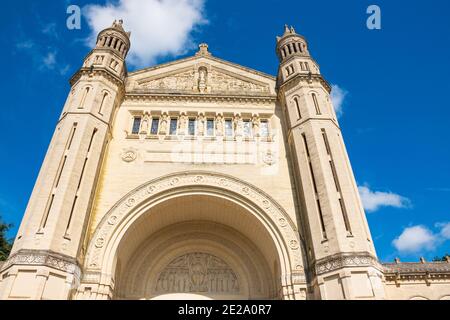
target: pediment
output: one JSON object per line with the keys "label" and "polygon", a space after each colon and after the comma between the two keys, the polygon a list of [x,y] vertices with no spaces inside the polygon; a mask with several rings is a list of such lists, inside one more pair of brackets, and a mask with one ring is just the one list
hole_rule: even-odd
{"label": "pediment", "polygon": [[256,71],[215,58],[211,57],[193,57],[134,72],[129,74],[127,81],[127,93],[167,93],[190,94],[199,94],[222,95],[267,96],[274,95],[275,89],[275,78]]}

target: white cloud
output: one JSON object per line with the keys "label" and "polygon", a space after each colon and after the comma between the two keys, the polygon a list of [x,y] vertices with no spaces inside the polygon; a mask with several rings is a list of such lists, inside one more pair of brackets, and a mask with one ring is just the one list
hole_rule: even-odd
{"label": "white cloud", "polygon": [[424,226],[419,225],[410,227],[404,229],[400,236],[393,240],[393,245],[399,252],[404,253],[412,253],[419,252],[423,250],[434,250],[436,245],[438,241],[438,237],[430,230]]}
{"label": "white cloud", "polygon": [[392,243],[397,250],[401,253],[416,253],[424,251],[434,251],[436,247],[442,244],[450,239],[450,222],[444,223],[436,223],[435,227],[441,230],[434,232],[425,226],[419,225],[405,228],[401,234],[395,239],[394,239]]}
{"label": "white cloud", "polygon": [[207,22],[204,16],[204,0],[120,0],[115,3],[108,2],[104,5],[89,5],[83,8],[85,16],[92,31],[89,40],[91,47],[99,32],[105,28],[110,26],[114,20],[124,19],[124,29],[131,32],[131,49],[128,57],[130,64],[140,67],[145,67],[154,63],[157,57],[168,55],[174,56],[182,54],[194,47],[192,32],[199,26]]}
{"label": "white cloud", "polygon": [[51,37],[58,38],[57,27],[56,23],[48,23],[50,24],[45,25],[42,30],[43,34],[44,34]]}
{"label": "white cloud", "polygon": [[33,48],[35,45],[33,41],[31,40],[27,40],[20,42],[16,43],[16,48],[21,49],[27,50]]}
{"label": "white cloud", "polygon": [[377,211],[380,207],[387,206],[399,208],[404,208],[410,206],[410,200],[404,197],[397,194],[391,192],[387,192],[373,191],[367,186],[359,186],[358,188],[364,207],[368,212],[372,212]]}
{"label": "white cloud", "polygon": [[437,222],[436,227],[441,228],[440,235],[444,240],[450,240],[450,222],[446,222],[448,223],[438,223]]}
{"label": "white cloud", "polygon": [[54,52],[49,52],[43,57],[42,61],[43,65],[44,66],[49,69],[54,69],[56,65],[56,53]]}
{"label": "white cloud", "polygon": [[71,66],[68,64],[63,67],[59,69],[59,72],[61,76],[63,76],[67,75],[70,70]]}
{"label": "white cloud", "polygon": [[331,97],[332,103],[334,107],[336,114],[339,118],[343,113],[343,109],[344,101],[348,93],[349,92],[342,88],[337,85],[333,84],[332,86]]}

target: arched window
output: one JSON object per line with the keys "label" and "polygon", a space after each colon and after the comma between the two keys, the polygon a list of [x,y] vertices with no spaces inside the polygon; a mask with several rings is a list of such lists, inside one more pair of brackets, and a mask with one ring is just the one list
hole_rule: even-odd
{"label": "arched window", "polygon": [[301,119],[301,115],[300,106],[298,99],[298,97],[295,97],[294,100],[294,104],[295,104],[298,117],[298,119]]}
{"label": "arched window", "polygon": [[317,97],[315,93],[312,93],[312,97],[316,111],[317,116],[318,115],[321,115],[321,113]]}
{"label": "arched window", "polygon": [[84,109],[84,105],[88,95],[90,91],[90,87],[86,87],[83,94],[80,104],[78,108],[82,109],[83,107]]}
{"label": "arched window", "polygon": [[106,91],[103,95],[103,96],[99,109],[98,113],[101,114],[102,114],[103,108],[106,102],[108,97],[108,93]]}

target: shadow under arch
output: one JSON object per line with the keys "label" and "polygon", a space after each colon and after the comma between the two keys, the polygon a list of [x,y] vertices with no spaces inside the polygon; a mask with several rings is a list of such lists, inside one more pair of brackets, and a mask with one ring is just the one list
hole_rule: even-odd
{"label": "shadow under arch", "polygon": [[270,236],[277,251],[280,269],[281,296],[286,299],[306,298],[306,284],[303,259],[298,230],[289,216],[277,202],[267,194],[255,186],[234,177],[214,172],[202,171],[190,171],[170,174],[150,181],[134,189],[115,204],[105,215],[97,226],[88,246],[83,268],[84,274],[81,283],[74,298],[81,299],[86,295],[88,289],[90,298],[107,299],[113,298],[114,282],[113,278],[117,248],[127,231],[138,218],[160,203],[174,197],[196,193],[221,197],[241,206],[247,210],[258,222],[262,224]]}

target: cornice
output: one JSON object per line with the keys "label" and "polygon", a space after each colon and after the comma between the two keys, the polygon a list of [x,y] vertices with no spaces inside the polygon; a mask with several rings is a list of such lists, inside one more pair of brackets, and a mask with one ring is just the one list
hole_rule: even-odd
{"label": "cornice", "polygon": [[50,251],[38,250],[21,250],[11,255],[8,259],[3,265],[1,270],[3,271],[14,265],[27,265],[25,266],[33,265],[44,266],[56,269],[65,272],[79,276],[81,275],[81,270],[78,261],[74,258],[58,253]]}
{"label": "cornice", "polygon": [[297,74],[282,84],[280,86],[278,83],[277,88],[278,92],[285,92],[289,90],[297,85],[301,82],[304,81],[310,83],[314,81],[320,82],[325,88],[328,92],[329,93],[331,93],[331,89],[332,89],[329,83],[324,79],[322,75],[309,73],[310,74]]}
{"label": "cornice", "polygon": [[193,94],[173,94],[141,93],[135,91],[131,92],[125,94],[124,102],[131,101],[131,102],[142,101],[162,101],[185,102],[211,102],[234,103],[257,104],[271,104],[277,102],[277,96],[273,95],[269,96],[250,96],[228,95],[215,95]]}
{"label": "cornice", "polygon": [[344,268],[351,267],[373,267],[381,271],[382,271],[382,267],[377,258],[369,253],[367,252],[357,252],[353,253],[339,253],[316,261],[312,263],[312,269],[316,276],[317,276]]}
{"label": "cornice", "polygon": [[93,77],[96,76],[100,75],[105,77],[112,82],[116,84],[121,91],[124,92],[124,84],[125,78],[121,78],[105,68],[99,68],[97,67],[91,70],[91,68],[83,67],[74,74],[69,81],[70,85],[72,86],[83,76]]}
{"label": "cornice", "polygon": [[141,74],[146,72],[155,70],[185,62],[191,61],[198,60],[203,58],[207,60],[211,60],[223,64],[245,71],[253,74],[267,78],[273,81],[276,81],[276,77],[272,75],[256,70],[225,60],[212,56],[192,56],[172,61],[147,68],[131,72],[128,75],[129,77]]}

